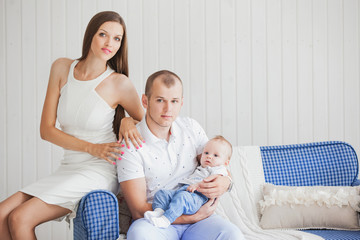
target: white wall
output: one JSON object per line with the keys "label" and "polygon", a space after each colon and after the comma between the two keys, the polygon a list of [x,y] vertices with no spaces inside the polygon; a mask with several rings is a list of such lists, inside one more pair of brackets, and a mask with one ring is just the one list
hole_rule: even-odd
{"label": "white wall", "polygon": [[[360,5],[358,0],[199,0],[32,0],[0,0],[0,188],[0,201],[27,184],[49,174],[58,167],[63,150],[40,139],[39,134],[40,117],[51,63],[58,57],[80,57],[83,34],[87,23],[97,11],[112,10],[119,12],[127,22],[129,42],[130,77],[141,95],[147,75],[161,69],[171,69],[183,78],[185,89],[185,102],[182,114],[195,118],[203,125],[210,137],[216,134],[223,134],[235,145],[267,145],[297,143],[328,140],[340,140],[348,142],[359,152],[360,143],[359,56],[359,11]],[[37,231],[40,239],[70,239],[71,235],[65,223],[50,223],[42,225]]]}

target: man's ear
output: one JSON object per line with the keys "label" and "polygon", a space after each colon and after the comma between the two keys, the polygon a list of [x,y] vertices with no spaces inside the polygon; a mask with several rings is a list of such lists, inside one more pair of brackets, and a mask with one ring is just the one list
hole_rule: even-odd
{"label": "man's ear", "polygon": [[183,96],[181,99],[181,106],[183,106]]}
{"label": "man's ear", "polygon": [[147,109],[148,105],[148,99],[146,95],[144,93],[142,96],[142,104],[145,109]]}

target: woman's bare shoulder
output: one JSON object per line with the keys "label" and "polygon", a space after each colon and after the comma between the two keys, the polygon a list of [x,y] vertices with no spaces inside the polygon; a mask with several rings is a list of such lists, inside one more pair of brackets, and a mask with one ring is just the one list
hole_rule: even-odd
{"label": "woman's bare shoulder", "polygon": [[129,87],[133,87],[133,84],[127,76],[123,74],[119,73],[113,73],[111,76],[111,84],[114,88],[124,90],[128,89]]}
{"label": "woman's bare shoulder", "polygon": [[64,86],[67,81],[67,77],[69,73],[70,67],[74,60],[67,58],[59,58],[54,61],[51,67],[50,78],[50,82],[53,82],[60,85],[58,85],[60,89]]}
{"label": "woman's bare shoulder", "polygon": [[52,65],[52,71],[63,71],[67,69],[67,70],[69,69],[71,64],[72,64],[74,60],[73,59],[65,58],[59,58],[55,60]]}

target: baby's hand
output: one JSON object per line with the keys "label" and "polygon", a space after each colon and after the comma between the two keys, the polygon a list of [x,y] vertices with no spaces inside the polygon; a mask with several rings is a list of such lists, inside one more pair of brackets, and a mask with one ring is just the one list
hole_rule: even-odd
{"label": "baby's hand", "polygon": [[187,191],[192,192],[196,191],[198,187],[198,185],[196,184],[191,184],[193,185],[189,185],[187,189]]}

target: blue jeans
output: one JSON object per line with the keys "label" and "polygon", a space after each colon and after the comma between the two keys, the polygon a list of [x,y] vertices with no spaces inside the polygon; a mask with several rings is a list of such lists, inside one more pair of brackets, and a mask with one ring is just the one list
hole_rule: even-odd
{"label": "blue jeans", "polygon": [[217,215],[214,214],[209,217],[203,220],[193,224],[170,225],[168,228],[159,228],[154,226],[149,222],[143,218],[137,220],[132,223],[129,230],[127,234],[127,239],[130,240],[181,240],[200,240],[204,239],[209,240],[245,240],[244,236],[237,226]]}
{"label": "blue jeans", "polygon": [[164,215],[171,223],[175,221],[178,217],[184,214],[189,215],[195,214],[199,210],[202,205],[208,201],[208,198],[199,192],[195,191],[195,193],[190,192],[186,191],[186,190],[189,185],[184,185],[177,190],[167,190],[165,189],[157,191],[154,197],[153,203],[152,205],[153,209],[160,208],[164,210]]}

